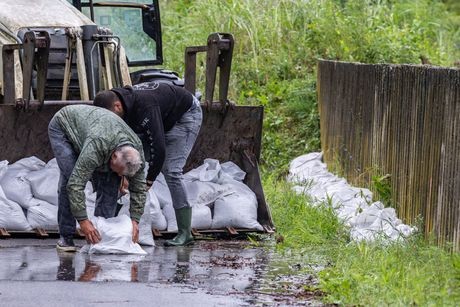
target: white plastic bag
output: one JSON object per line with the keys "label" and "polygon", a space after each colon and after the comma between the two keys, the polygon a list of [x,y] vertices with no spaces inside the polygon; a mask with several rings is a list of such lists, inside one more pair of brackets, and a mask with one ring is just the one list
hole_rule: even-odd
{"label": "white plastic bag", "polygon": [[197,181],[184,181],[184,185],[186,190],[187,199],[192,207],[199,206],[212,206],[216,199],[224,195],[231,193],[229,187],[225,185],[221,185],[211,182],[204,182],[196,180]]}
{"label": "white plastic bag", "polygon": [[0,161],[0,182],[6,172],[8,168],[8,166],[7,168],[9,162],[6,160],[2,160],[4,161]]}
{"label": "white plastic bag", "polygon": [[222,172],[230,178],[241,182],[243,181],[246,175],[246,172],[245,172],[239,167],[234,163],[230,161],[224,163],[223,164],[222,162],[221,167]]}
{"label": "white plastic bag", "polygon": [[56,162],[56,159],[53,159],[48,162],[48,164],[42,169],[30,172],[24,177],[29,181],[31,188],[33,196],[38,199],[47,201],[47,202],[56,206],[58,205],[58,189],[60,173],[59,168]]}
{"label": "white plastic bag", "polygon": [[201,229],[210,229],[212,224],[212,217],[211,210],[208,206],[202,205],[197,205],[193,207],[192,208],[192,228]]}
{"label": "white plastic bag", "polygon": [[219,161],[215,159],[205,159],[202,165],[190,171],[184,175],[184,179],[190,181],[198,180],[204,182],[217,182],[220,174],[221,168]]}
{"label": "white plastic bag", "polygon": [[321,161],[322,153],[312,153],[297,158],[292,161],[290,165],[290,173],[287,179],[297,184],[293,189],[299,193],[307,194],[312,200],[314,205],[326,201],[331,201],[334,209],[338,216],[350,229],[351,238],[356,241],[366,240],[370,242],[379,238],[386,240],[398,240],[411,234],[415,228],[403,224],[396,216],[395,210],[391,208],[384,208],[383,204],[379,202],[368,205],[372,200],[373,195],[371,191],[367,189],[351,187],[346,180],[328,172],[325,164]]}
{"label": "white plastic bag", "polygon": [[165,230],[167,227],[167,222],[165,217],[161,209],[159,201],[155,193],[151,187],[149,191],[148,191],[146,204],[147,205],[150,211],[151,223],[151,227],[160,230]]}
{"label": "white plastic bag", "polygon": [[37,201],[37,205],[30,207],[27,212],[27,219],[29,223],[32,228],[41,228],[47,230],[58,230],[58,223],[57,219],[58,207],[44,201]]}
{"label": "white plastic bag", "polygon": [[25,216],[22,208],[16,203],[6,198],[6,197],[1,187],[0,188],[0,228],[4,228],[8,230],[24,231],[28,231],[32,229],[27,220]]}
{"label": "white plastic bag", "polygon": [[217,199],[214,205],[214,213],[212,227],[214,229],[229,227],[244,228],[253,229],[263,231],[263,227],[257,222],[257,211],[258,203],[255,194],[245,184],[236,181],[228,184],[233,191],[233,193]]}
{"label": "white plastic bag", "polygon": [[24,177],[31,171],[42,169],[45,165],[45,163],[36,157],[32,156],[32,157],[22,159],[8,166],[6,171],[0,181],[0,184],[7,198],[16,202],[23,208],[28,209],[29,207],[38,204],[31,202],[33,196],[30,184]]}
{"label": "white plastic bag", "polygon": [[[212,218],[211,209],[207,206],[202,205],[200,206],[196,206],[192,207],[192,220],[191,227],[198,229],[210,229],[212,224]],[[162,210],[167,221],[167,232],[174,232],[178,231],[178,227],[176,219],[175,211],[172,205],[168,205],[162,209]]]}
{"label": "white plastic bag", "polygon": [[[144,211],[139,221],[139,243],[143,245],[151,246],[155,246],[152,230],[152,227],[150,211],[149,200],[147,200],[144,207]],[[129,209],[130,207],[129,194],[126,194],[122,199],[123,206],[120,211],[119,215],[123,214],[129,216],[131,215]]]}
{"label": "white plastic bag", "polygon": [[116,217],[107,219],[100,217],[95,217],[91,219],[94,226],[98,231],[101,236],[101,241],[96,244],[87,244],[81,248],[80,252],[92,254],[133,254],[146,255],[147,253],[142,249],[140,245],[132,241],[132,223],[130,218],[127,215],[123,214]]}
{"label": "white plastic bag", "polygon": [[154,192],[159,200],[160,206],[162,209],[169,204],[170,205],[172,205],[172,200],[171,195],[164,176],[161,172],[157,177],[152,187]]}
{"label": "white plastic bag", "polygon": [[[167,231],[170,232],[174,232],[178,230],[178,228],[175,213],[172,203],[167,205],[162,208],[163,215],[164,215],[167,222]],[[193,210],[192,213],[193,215]]]}

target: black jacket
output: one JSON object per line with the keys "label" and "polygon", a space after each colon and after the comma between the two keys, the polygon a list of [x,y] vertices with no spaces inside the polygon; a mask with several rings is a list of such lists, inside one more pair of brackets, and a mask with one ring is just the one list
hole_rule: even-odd
{"label": "black jacket", "polygon": [[126,122],[141,139],[144,146],[144,151],[145,157],[149,164],[149,169],[146,180],[154,181],[160,172],[162,168],[165,158],[165,132],[169,131],[182,116],[191,106],[193,102],[193,98],[192,94],[183,88],[165,83],[149,83],[149,89],[136,90],[128,86],[123,88],[116,88],[112,89],[120,99],[123,105],[125,114],[123,118]]}

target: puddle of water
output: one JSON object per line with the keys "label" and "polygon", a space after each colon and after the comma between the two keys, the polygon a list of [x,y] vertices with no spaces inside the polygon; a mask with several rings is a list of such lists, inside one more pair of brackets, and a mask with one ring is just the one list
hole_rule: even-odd
{"label": "puddle of water", "polygon": [[241,296],[250,304],[320,304],[316,301],[322,293],[309,290],[308,286],[314,286],[316,281],[313,275],[302,273],[303,268],[302,259],[287,257],[274,252],[273,246],[267,244],[257,247],[251,246],[248,241],[199,241],[192,247],[163,247],[161,241],[157,242],[158,247],[144,248],[149,254],[145,256],[123,255],[90,255],[78,253],[58,253],[50,240],[28,242],[15,239],[10,241],[7,247],[0,248],[0,280],[47,281],[111,282],[116,281],[169,284],[181,284],[191,288],[202,289],[211,294],[236,295]]}

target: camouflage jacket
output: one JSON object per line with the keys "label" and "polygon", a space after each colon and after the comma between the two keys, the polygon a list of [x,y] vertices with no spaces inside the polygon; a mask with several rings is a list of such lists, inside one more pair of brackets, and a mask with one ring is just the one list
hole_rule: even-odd
{"label": "camouflage jacket", "polygon": [[110,111],[99,107],[80,105],[63,107],[55,116],[57,121],[78,154],[78,158],[68,181],[67,188],[72,214],[79,221],[87,219],[84,190],[87,182],[91,179],[94,171],[107,172],[111,171],[109,164],[111,155],[116,148],[122,145],[129,145],[138,150],[143,162],[143,166],[133,177],[129,178],[130,206],[131,218],[138,221],[142,215],[146,199],[144,167],[145,163],[141,141],[122,119]]}

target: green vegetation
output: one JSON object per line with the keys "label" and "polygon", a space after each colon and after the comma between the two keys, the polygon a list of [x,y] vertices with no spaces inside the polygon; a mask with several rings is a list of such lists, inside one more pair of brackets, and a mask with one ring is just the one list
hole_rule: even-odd
{"label": "green vegetation", "polygon": [[319,272],[320,289],[326,293],[325,302],[348,305],[375,306],[397,305],[401,306],[416,305],[420,306],[458,306],[460,298],[460,254],[452,254],[427,242],[419,234],[403,244],[386,245],[361,243],[350,243],[344,227],[337,219],[330,208],[325,204],[319,207],[308,206],[308,199],[293,192],[288,184],[266,175],[264,182],[266,196],[270,203],[278,234],[277,240],[280,253],[289,250],[302,254],[307,264],[326,267]]}
{"label": "green vegetation", "polygon": [[[305,197],[295,195],[284,181],[289,161],[299,155],[320,149],[319,128],[316,95],[316,63],[318,58],[373,63],[430,63],[434,65],[453,66],[460,60],[460,35],[458,1],[412,0],[268,0],[264,1],[244,0],[172,0],[161,1],[165,66],[183,74],[183,52],[186,46],[204,44],[210,32],[231,32],[236,38],[229,98],[240,104],[261,105],[265,107],[263,150],[261,163],[265,189],[277,229],[280,250],[322,252],[326,268],[320,272],[320,289],[326,292],[326,301],[352,305],[459,305],[460,257],[432,245],[417,237],[404,245],[381,246],[370,244],[351,244],[344,228],[327,205],[312,208]],[[384,177],[376,177],[374,181],[380,187],[382,196],[388,194]],[[201,59],[199,77],[203,83],[205,59]]]}
{"label": "green vegetation", "polygon": [[[162,6],[163,41],[165,52],[165,66],[183,74],[183,52],[186,47],[205,43],[209,32],[229,32],[234,34],[236,41],[232,71],[230,98],[240,104],[264,105],[266,109],[264,137],[263,165],[267,171],[283,174],[289,161],[296,155],[319,149],[319,125],[316,101],[316,63],[318,58],[375,63],[384,62],[421,64],[422,60],[437,65],[452,66],[460,57],[460,30],[454,19],[455,15],[446,11],[446,6],[442,2],[431,0],[356,0],[352,1],[310,0],[271,0],[261,1],[245,0],[233,1],[211,0],[204,1],[176,0],[160,2]],[[200,80],[204,78],[204,59],[202,59]]]}

